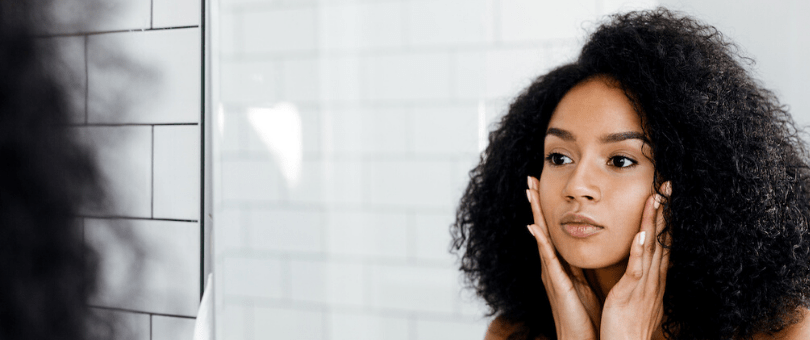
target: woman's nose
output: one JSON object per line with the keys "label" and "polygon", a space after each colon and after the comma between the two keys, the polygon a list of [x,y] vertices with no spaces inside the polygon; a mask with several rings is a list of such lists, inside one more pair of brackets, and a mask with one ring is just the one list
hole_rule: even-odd
{"label": "woman's nose", "polygon": [[601,200],[601,191],[598,183],[598,176],[596,167],[585,163],[579,163],[569,177],[563,193],[568,200],[589,201],[595,202]]}

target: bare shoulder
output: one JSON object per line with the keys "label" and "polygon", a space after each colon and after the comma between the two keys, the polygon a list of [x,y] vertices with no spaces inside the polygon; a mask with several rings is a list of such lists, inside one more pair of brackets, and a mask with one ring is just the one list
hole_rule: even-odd
{"label": "bare shoulder", "polygon": [[754,340],[783,340],[806,339],[810,339],[810,310],[802,306],[801,313],[802,320],[797,323],[792,325],[773,335],[763,335],[761,334],[754,337]]}
{"label": "bare shoulder", "polygon": [[[487,330],[484,340],[507,340],[509,336],[517,330],[520,325],[511,322],[507,320],[500,316],[498,316],[491,322]],[[545,340],[544,336],[536,339],[539,340]]]}

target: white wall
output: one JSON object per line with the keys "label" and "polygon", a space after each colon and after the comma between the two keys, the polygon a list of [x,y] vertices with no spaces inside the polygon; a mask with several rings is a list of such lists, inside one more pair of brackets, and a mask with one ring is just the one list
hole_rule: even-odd
{"label": "white wall", "polygon": [[[72,126],[97,150],[100,164],[114,202],[107,208],[82,212],[86,239],[101,250],[104,288],[100,297],[91,303],[97,311],[120,314],[135,339],[191,339],[200,296],[201,272],[200,232],[201,180],[201,143],[202,33],[200,22],[202,0],[103,0],[96,9],[81,0],[56,1],[57,22],[42,41],[61,47],[74,105],[77,109]],[[144,267],[132,267],[131,254],[121,250],[120,244],[111,243],[113,233],[134,235],[146,253],[134,262]]]}
{"label": "white wall", "polygon": [[750,68],[765,87],[774,91],[783,104],[787,104],[795,120],[803,126],[810,126],[810,98],[807,94],[807,90],[810,86],[810,38],[810,22],[805,18],[810,11],[810,2],[799,0],[772,1],[740,0],[736,1],[726,0],[701,1],[693,0],[660,0],[661,4],[673,9],[686,12],[714,26],[722,33],[740,46],[744,55],[753,59],[757,62]]}
{"label": "white wall", "polygon": [[[214,202],[217,329],[218,339],[482,339],[488,322],[481,307],[460,285],[461,279],[454,257],[448,253],[454,211],[491,123],[503,114],[508,102],[536,76],[574,57],[587,28],[603,15],[618,10],[622,2],[596,0],[580,1],[490,0],[297,0],[212,0],[214,144]],[[651,7],[656,1],[643,1],[640,6]]]}

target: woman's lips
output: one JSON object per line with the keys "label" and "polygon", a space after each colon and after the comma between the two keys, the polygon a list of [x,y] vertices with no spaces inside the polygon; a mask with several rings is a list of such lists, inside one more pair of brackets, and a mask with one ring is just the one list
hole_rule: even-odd
{"label": "woman's lips", "polygon": [[581,214],[571,213],[566,213],[563,217],[560,222],[563,230],[572,237],[583,238],[591,236],[603,230],[604,228],[587,216]]}

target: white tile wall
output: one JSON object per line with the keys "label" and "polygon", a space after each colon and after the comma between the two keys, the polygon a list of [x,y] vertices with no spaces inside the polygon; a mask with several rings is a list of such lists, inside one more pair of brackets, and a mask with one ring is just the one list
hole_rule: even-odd
{"label": "white tile wall", "polygon": [[325,50],[345,50],[374,49],[398,47],[403,45],[405,37],[403,23],[403,3],[398,2],[370,2],[348,3],[333,5],[325,5],[320,8],[320,37],[319,47]]}
{"label": "white tile wall", "polygon": [[314,50],[317,46],[317,27],[316,22],[317,14],[313,7],[303,8],[286,8],[256,11],[248,11],[243,14],[241,20],[242,29],[236,33],[243,36],[245,53],[258,54],[272,52],[304,52]]}
{"label": "white tile wall", "polygon": [[193,339],[194,335],[195,319],[187,318],[169,317],[157,315],[152,315],[152,325],[151,340],[170,340]]}
{"label": "white tile wall", "polygon": [[199,25],[201,16],[201,1],[197,0],[152,0],[152,11],[153,15],[152,22],[152,27],[157,28],[188,26]]}
{"label": "white tile wall", "polygon": [[154,183],[153,206],[153,217],[158,218],[193,220],[199,219],[200,213],[200,126],[154,126]]}
{"label": "white tile wall", "polygon": [[84,139],[96,149],[97,157],[107,189],[112,195],[110,205],[100,211],[87,211],[86,213],[93,216],[104,215],[151,218],[152,198],[152,143],[151,126],[85,126],[77,128]]}
{"label": "white tile wall", "polygon": [[[119,315],[123,323],[116,338],[145,340],[191,338],[200,295],[201,271],[200,198],[201,130],[202,54],[200,21],[202,0],[124,0],[86,1],[66,0],[53,2],[54,24],[44,35],[43,43],[57,45],[65,63],[54,68],[64,79],[76,112],[72,122],[84,140],[97,154],[109,196],[106,207],[82,210],[86,239],[99,249],[102,259],[103,290],[91,303],[99,311]],[[49,34],[69,34],[50,38]]]}
{"label": "white tile wall", "polygon": [[324,323],[325,316],[323,312],[315,310],[303,310],[272,307],[256,307],[254,311],[254,319],[253,330],[256,338],[264,338],[270,336],[280,339],[323,339],[325,330]]}
{"label": "white tile wall", "polygon": [[200,28],[181,29],[115,33],[92,35],[88,37],[88,122],[93,123],[185,123],[198,122],[200,115],[200,93],[201,79]]}
{"label": "white tile wall", "polygon": [[[223,61],[212,67],[222,78],[214,105],[223,107],[222,133],[213,140],[221,152],[214,178],[220,178],[221,190],[214,192],[218,272],[218,337],[225,339],[433,339],[482,338],[489,321],[484,304],[463,288],[455,257],[448,253],[455,208],[491,129],[504,113],[513,97],[540,74],[574,57],[589,21],[617,6],[612,1],[448,0],[221,0],[220,26],[214,27],[223,37],[214,51]],[[291,150],[301,150],[302,158],[282,158],[267,142],[267,130],[279,136],[301,131],[301,138],[290,138],[285,145]],[[297,120],[250,120],[247,113],[263,108],[268,115],[277,107],[295,107]]]}
{"label": "white tile wall", "polygon": [[334,313],[330,315],[329,322],[330,335],[329,339],[334,340],[409,340],[409,323],[407,319],[403,318],[390,317],[349,313]]}
{"label": "white tile wall", "polygon": [[[198,223],[145,220],[129,220],[85,219],[85,236],[88,242],[100,250],[102,259],[103,293],[94,304],[95,305],[147,312],[189,316],[196,316],[200,293],[199,290],[200,270],[192,264],[199,263],[199,227]],[[124,243],[113,235],[132,235],[133,239],[139,242],[144,251],[139,258],[133,258],[134,254],[120,251],[126,248]],[[120,296],[130,289],[134,292],[130,295]],[[130,287],[139,281],[140,285]]]}

